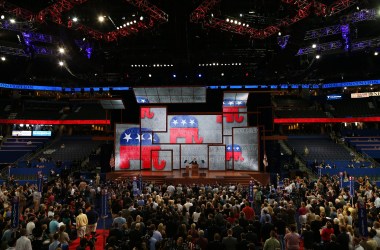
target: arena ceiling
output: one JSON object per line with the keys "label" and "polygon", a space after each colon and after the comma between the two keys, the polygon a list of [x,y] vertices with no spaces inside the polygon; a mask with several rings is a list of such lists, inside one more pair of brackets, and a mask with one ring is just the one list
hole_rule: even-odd
{"label": "arena ceiling", "polygon": [[[7,59],[0,62],[1,71],[0,82],[33,83],[64,86],[116,85],[142,86],[146,85],[217,84],[273,83],[294,82],[317,82],[371,79],[379,79],[380,56],[375,56],[376,51],[380,52],[380,4],[375,0],[235,0],[80,0],[10,0],[1,2],[0,54]],[[66,48],[63,55],[58,52],[58,47]],[[309,48],[315,43],[317,48]],[[349,27],[349,32],[342,30]]]}

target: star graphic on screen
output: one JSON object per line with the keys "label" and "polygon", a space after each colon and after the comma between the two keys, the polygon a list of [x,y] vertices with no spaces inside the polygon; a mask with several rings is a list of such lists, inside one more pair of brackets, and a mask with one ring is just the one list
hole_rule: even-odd
{"label": "star graphic on screen", "polygon": [[137,134],[136,140],[137,139],[140,143],[140,137],[141,139],[140,134]]}
{"label": "star graphic on screen", "polygon": [[177,120],[173,120],[172,124],[173,123],[175,125],[179,124],[178,123],[178,121]]}
{"label": "star graphic on screen", "polygon": [[187,124],[186,120],[183,120],[181,121],[182,125],[183,125]]}
{"label": "star graphic on screen", "polygon": [[195,121],[192,119],[191,118],[189,123],[192,125],[194,125]]}
{"label": "star graphic on screen", "polygon": [[225,102],[223,100],[223,105],[225,105]]}
{"label": "star graphic on screen", "polygon": [[153,139],[153,138],[152,134],[149,134],[148,140],[152,141]]}
{"label": "star graphic on screen", "polygon": [[141,102],[144,103],[145,103],[145,99],[142,99]]}
{"label": "star graphic on screen", "polygon": [[131,134],[129,134],[125,133],[125,137],[123,139],[127,140],[128,143],[129,141],[129,140],[133,139],[131,138]]}
{"label": "star graphic on screen", "polygon": [[232,101],[230,101],[229,104],[231,106],[235,103]]}
{"label": "star graphic on screen", "polygon": [[147,134],[142,134],[141,136],[141,140],[145,140],[144,135],[145,135]]}
{"label": "star graphic on screen", "polygon": [[228,147],[227,146],[227,150],[230,150],[232,148]]}
{"label": "star graphic on screen", "polygon": [[237,145],[236,150],[239,150],[239,147]]}
{"label": "star graphic on screen", "polygon": [[237,103],[238,105],[242,104],[242,101],[238,101]]}

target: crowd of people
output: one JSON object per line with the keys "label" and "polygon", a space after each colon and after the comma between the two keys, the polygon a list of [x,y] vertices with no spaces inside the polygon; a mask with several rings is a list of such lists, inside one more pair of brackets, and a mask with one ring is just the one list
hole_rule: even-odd
{"label": "crowd of people", "polygon": [[[218,184],[205,184],[181,185],[144,183],[142,192],[135,192],[132,179],[106,181],[102,183],[98,181],[75,180],[70,176],[66,179],[57,179],[53,182],[45,184],[41,195],[35,185],[2,184],[0,192],[0,208],[1,249],[29,250],[34,249],[67,249],[72,241],[79,237],[80,243],[78,250],[94,248],[98,223],[101,218],[99,208],[103,190],[107,190],[110,214],[107,220],[112,220],[105,250],[126,249],[174,249],[178,250],[193,249],[279,249],[284,250],[311,249],[374,250],[380,248],[380,199],[377,187],[364,178],[351,198],[348,188],[340,188],[339,178],[324,176],[315,181],[299,178],[291,180],[285,179],[282,185],[261,185],[255,181],[253,188],[253,195],[249,196],[251,187],[239,184],[222,185]],[[12,200],[15,196],[19,198],[19,228],[13,230]],[[366,207],[365,221],[364,225],[362,211],[357,206]]]}

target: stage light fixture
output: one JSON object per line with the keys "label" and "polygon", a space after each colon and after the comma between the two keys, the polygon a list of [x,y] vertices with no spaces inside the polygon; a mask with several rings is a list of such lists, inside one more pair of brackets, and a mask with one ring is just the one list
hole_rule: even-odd
{"label": "stage light fixture", "polygon": [[135,21],[134,19],[133,23],[137,23],[136,19]]}
{"label": "stage light fixture", "polygon": [[315,56],[316,59],[320,59],[321,56],[318,54]]}
{"label": "stage light fixture", "polygon": [[233,23],[235,21],[233,20],[231,18],[230,23]]}
{"label": "stage light fixture", "polygon": [[123,23],[123,27],[126,27],[128,25],[124,24]]}
{"label": "stage light fixture", "polygon": [[312,44],[312,48],[316,48],[318,46],[316,44]]}
{"label": "stage light fixture", "polygon": [[64,54],[65,53],[65,49],[63,47],[59,47],[58,50],[58,51],[60,54]]}
{"label": "stage light fixture", "polygon": [[105,20],[104,16],[98,16],[98,21],[100,22],[104,22]]}
{"label": "stage light fixture", "polygon": [[374,54],[376,56],[378,56],[379,52],[375,51]]}
{"label": "stage light fixture", "polygon": [[215,14],[211,13],[211,17],[214,17],[214,15]]}
{"label": "stage light fixture", "polygon": [[4,15],[1,15],[1,18],[2,20],[6,18],[5,17]]}
{"label": "stage light fixture", "polygon": [[226,22],[229,22],[231,20],[228,18],[227,17]]}
{"label": "stage light fixture", "polygon": [[283,34],[280,32],[278,32],[278,36],[281,36]]}
{"label": "stage light fixture", "polygon": [[238,22],[238,25],[241,25],[241,22]]}
{"label": "stage light fixture", "polygon": [[224,75],[224,73],[221,73],[222,78]]}
{"label": "stage light fixture", "polygon": [[6,57],[4,56],[2,56],[1,59],[1,61],[6,61]]}
{"label": "stage light fixture", "polygon": [[249,27],[249,24],[246,24],[246,27]]}
{"label": "stage light fixture", "polygon": [[236,20],[235,19],[234,24],[238,24],[238,21]]}
{"label": "stage light fixture", "polygon": [[61,68],[64,64],[64,62],[63,61],[59,61],[58,63],[60,67],[61,65]]}
{"label": "stage light fixture", "polygon": [[244,23],[242,24],[243,28],[246,24]]}
{"label": "stage light fixture", "polygon": [[75,17],[71,20],[74,22],[78,22],[78,18],[76,17]]}
{"label": "stage light fixture", "polygon": [[117,30],[118,30],[121,28],[117,27],[116,26]]}
{"label": "stage light fixture", "polygon": [[243,14],[238,15],[241,17],[243,17]]}
{"label": "stage light fixture", "polygon": [[202,76],[202,74],[198,74],[198,77],[201,78]]}
{"label": "stage light fixture", "polygon": [[10,19],[10,23],[14,24],[16,22],[15,19]]}
{"label": "stage light fixture", "polygon": [[173,74],[173,78],[176,78],[176,74]]}
{"label": "stage light fixture", "polygon": [[143,21],[144,17],[142,16],[140,16],[140,21]]}
{"label": "stage light fixture", "polygon": [[151,78],[153,76],[151,74],[147,74],[149,75],[147,76]]}

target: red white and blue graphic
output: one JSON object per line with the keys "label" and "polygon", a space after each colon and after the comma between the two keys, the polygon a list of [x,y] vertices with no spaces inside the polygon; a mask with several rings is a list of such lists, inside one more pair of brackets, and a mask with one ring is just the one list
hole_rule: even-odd
{"label": "red white and blue graphic", "polygon": [[239,112],[246,112],[246,101],[244,100],[224,99],[226,100],[223,100],[223,115],[224,116],[220,115],[216,118],[218,123],[222,123],[222,117],[226,118],[225,119],[225,122],[230,123],[235,123],[233,122],[242,123],[244,120],[244,116],[240,115]]}
{"label": "red white and blue graphic", "polygon": [[234,159],[236,161],[244,161],[244,159],[242,155],[242,149],[240,145],[236,144],[230,144],[226,146],[226,161],[231,161],[229,160]]}
{"label": "red white and blue graphic", "polygon": [[170,143],[177,143],[177,139],[179,138],[183,138],[185,139],[185,143],[194,143],[199,144],[203,142],[203,138],[199,136],[198,120],[193,116],[187,115],[184,115],[180,116],[174,116],[170,121]]}
{"label": "red white and blue graphic", "polygon": [[145,97],[141,96],[136,96],[137,103],[142,104],[148,104],[149,103],[149,99]]}
{"label": "red white and blue graphic", "polygon": [[150,129],[134,127],[126,129],[120,136],[119,153],[119,169],[130,169],[130,160],[141,160],[141,169],[149,169],[153,167],[158,170],[164,169],[166,165],[166,160],[159,160],[159,150],[161,149],[159,145],[153,145],[161,142],[158,135],[152,133]]}
{"label": "red white and blue graphic", "polygon": [[154,117],[154,113],[151,109],[150,107],[141,107],[140,112],[140,118],[142,119],[146,118],[151,119]]}

